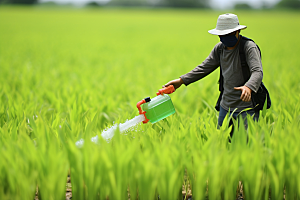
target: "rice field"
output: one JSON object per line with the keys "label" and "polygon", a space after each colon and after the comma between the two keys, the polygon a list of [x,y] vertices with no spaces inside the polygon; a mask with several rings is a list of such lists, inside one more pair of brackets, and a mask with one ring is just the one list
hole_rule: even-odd
{"label": "rice field", "polygon": [[[145,9],[76,9],[36,7],[8,7],[0,6],[0,200],[34,199],[38,187],[38,199],[66,199],[66,181],[69,173],[71,179],[72,199],[154,199],[169,200],[182,199],[182,186],[186,191],[189,185],[194,199],[235,199],[239,181],[243,183],[244,199],[300,199],[300,159],[299,155],[300,125],[300,91],[299,48],[300,14],[292,11],[231,11],[238,15],[241,24],[249,27],[240,33],[252,39],[261,47],[264,73],[263,81],[269,90],[272,101],[272,108],[262,111],[258,122],[249,119],[249,127],[247,131],[237,126],[231,143],[227,143],[230,129],[225,125],[217,130],[218,113],[214,109],[218,94],[218,70],[201,80],[186,87],[182,86],[171,96],[176,113],[154,124],[141,124],[125,133],[116,133],[109,143],[100,137],[102,132],[115,124],[122,123],[139,115],[135,104],[147,96],[154,97],[162,85],[190,71],[205,59],[219,39],[206,32],[215,27],[218,15],[225,12],[202,10]],[[83,137],[85,145],[79,149],[74,143]],[[91,143],[90,138],[98,135],[100,140],[98,144]],[[230,120],[228,115],[224,122]]]}

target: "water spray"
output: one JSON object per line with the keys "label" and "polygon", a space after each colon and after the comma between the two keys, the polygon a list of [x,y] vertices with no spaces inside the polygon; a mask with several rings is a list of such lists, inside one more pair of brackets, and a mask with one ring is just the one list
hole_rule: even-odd
{"label": "water spray", "polygon": [[[121,133],[137,125],[142,122],[145,124],[149,122],[155,123],[175,113],[175,109],[171,100],[168,94],[174,93],[175,89],[173,85],[160,89],[156,94],[157,96],[152,99],[149,97],[145,98],[137,103],[137,107],[139,112],[139,115],[130,120],[120,124],[116,124],[101,133],[102,138],[104,138],[108,143],[112,138],[117,127]],[[77,147],[82,147],[85,140],[81,139],[75,143]],[[98,136],[96,136],[91,138],[91,142],[98,143]]]}

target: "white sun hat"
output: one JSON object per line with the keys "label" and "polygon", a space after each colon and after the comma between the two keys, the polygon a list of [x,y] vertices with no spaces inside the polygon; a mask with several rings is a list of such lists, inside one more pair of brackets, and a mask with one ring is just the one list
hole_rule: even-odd
{"label": "white sun hat", "polygon": [[233,14],[223,14],[218,17],[216,28],[208,31],[210,34],[217,35],[225,35],[235,31],[240,30],[247,28],[247,26],[241,25],[240,26],[239,21],[237,15]]}

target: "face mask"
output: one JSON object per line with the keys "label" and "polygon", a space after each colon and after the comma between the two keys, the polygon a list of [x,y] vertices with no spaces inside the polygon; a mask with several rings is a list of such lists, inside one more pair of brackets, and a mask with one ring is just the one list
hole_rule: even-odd
{"label": "face mask", "polygon": [[235,33],[234,35],[220,36],[220,41],[227,47],[231,47],[236,46],[234,45],[238,42],[238,38],[236,38]]}

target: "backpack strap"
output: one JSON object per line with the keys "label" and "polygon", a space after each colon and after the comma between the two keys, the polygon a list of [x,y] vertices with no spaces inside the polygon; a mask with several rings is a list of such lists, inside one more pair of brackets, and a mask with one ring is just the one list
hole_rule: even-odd
{"label": "backpack strap", "polygon": [[[219,88],[220,94],[217,101],[215,108],[218,111],[220,111],[220,103],[222,98],[224,87],[223,88],[224,79],[222,73],[221,62],[220,65],[220,75],[218,83],[219,83]],[[223,48],[224,50],[224,45],[222,44],[221,43],[221,47],[218,52],[219,56],[219,59],[222,53]]]}
{"label": "backpack strap", "polygon": [[240,41],[239,52],[240,59],[242,68],[243,76],[245,83],[248,81],[251,75],[251,73],[249,67],[247,63],[245,51],[244,50],[245,44],[247,41],[251,41],[254,42],[259,50],[260,54],[260,58],[261,56],[261,52],[259,47],[258,46],[253,40],[243,36],[240,37],[242,37]]}
{"label": "backpack strap", "polygon": [[247,40],[243,38],[243,35],[240,41],[239,49],[239,53],[241,64],[244,81],[244,84],[248,81],[251,75],[249,67],[247,63],[245,52],[244,50],[245,44]]}
{"label": "backpack strap", "polygon": [[[222,79],[224,79],[222,73],[221,62],[220,64],[220,68],[219,66],[220,70],[220,75],[218,83],[219,83],[219,91],[222,92],[223,92],[223,88],[224,90],[223,85],[224,80]],[[219,52],[219,59],[221,57],[222,51],[224,47],[224,44],[221,44],[221,49],[220,47],[218,54]]]}

